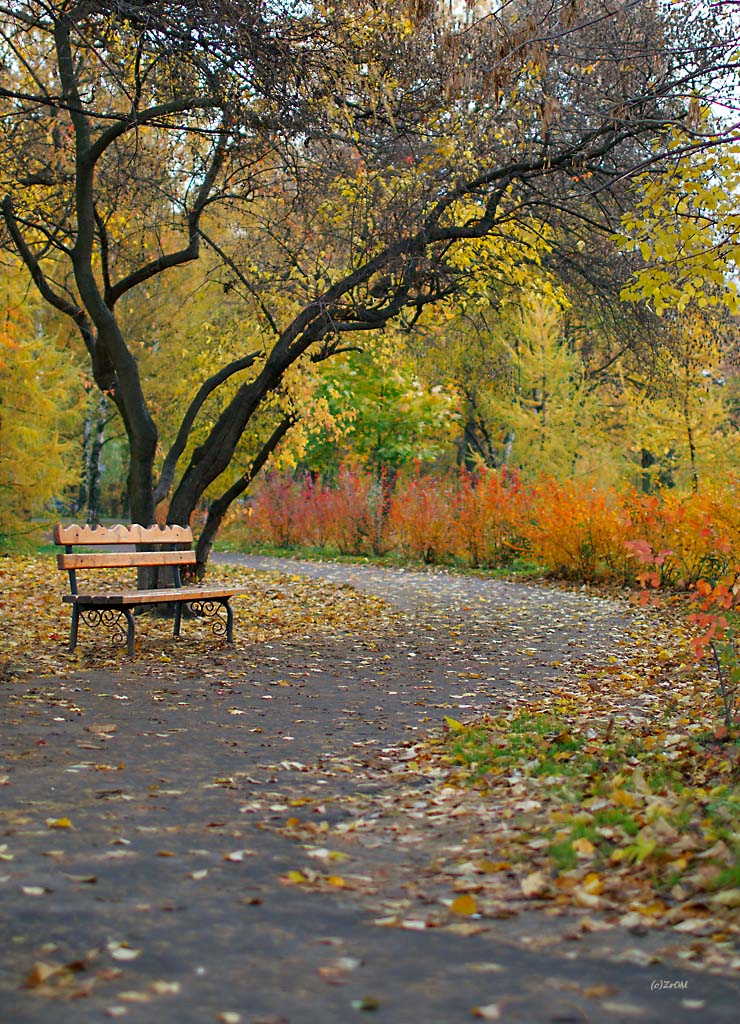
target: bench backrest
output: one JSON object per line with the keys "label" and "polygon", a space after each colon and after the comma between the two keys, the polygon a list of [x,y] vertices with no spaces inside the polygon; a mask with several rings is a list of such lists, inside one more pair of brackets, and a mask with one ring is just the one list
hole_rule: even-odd
{"label": "bench backrest", "polygon": [[[175,585],[180,586],[179,566],[196,564],[196,554],[191,550],[162,550],[162,545],[191,545],[193,540],[192,530],[188,527],[174,526],[161,526],[119,525],[111,527],[57,524],[54,528],[53,539],[56,544],[65,546],[65,552],[57,555],[58,568],[68,571],[72,593],[77,593],[75,570],[80,569],[159,566],[172,566]],[[94,552],[73,552],[75,546],[103,548]],[[128,546],[130,550],[104,550],[112,546]]]}

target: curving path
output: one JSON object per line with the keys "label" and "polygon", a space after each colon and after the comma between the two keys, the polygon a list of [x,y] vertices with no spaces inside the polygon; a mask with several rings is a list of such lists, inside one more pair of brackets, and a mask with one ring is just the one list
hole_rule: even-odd
{"label": "curving path", "polygon": [[[522,912],[516,918],[486,921],[470,934],[377,926],[378,907],[425,905],[433,882],[432,842],[405,843],[402,821],[395,842],[361,844],[349,834],[361,815],[387,815],[399,744],[438,725],[445,714],[462,717],[565,684],[591,663],[627,655],[633,626],[628,609],[619,602],[477,578],[355,566],[238,558],[250,567],[307,575],[381,596],[399,610],[389,626],[359,622],[355,633],[218,651],[196,678],[174,678],[151,657],[117,673],[87,673],[68,680],[37,680],[0,691],[5,725],[0,788],[0,893],[3,899],[0,1019],[4,1024],[81,1024],[118,1018],[140,1024],[342,1024],[367,1018],[388,1024],[459,1024],[477,1018],[515,1022],[736,1021],[740,988],[736,978],[699,972],[668,958],[653,962],[649,940],[615,932],[567,942],[544,913]],[[331,843],[356,887],[310,891],[284,881],[333,855],[321,845],[336,825],[347,825],[346,844]],[[291,819],[300,824],[299,840],[289,838]],[[57,970],[43,984],[45,966]]]}

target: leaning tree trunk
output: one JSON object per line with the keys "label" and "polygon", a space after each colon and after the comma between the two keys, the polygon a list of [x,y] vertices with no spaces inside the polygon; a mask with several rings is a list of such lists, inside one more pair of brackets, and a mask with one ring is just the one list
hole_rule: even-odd
{"label": "leaning tree trunk", "polygon": [[283,419],[263,447],[248,470],[223,494],[212,502],[209,507],[207,519],[196,546],[196,574],[200,579],[205,575],[206,565],[211,552],[216,535],[228,510],[233,502],[244,493],[262,468],[270,455],[277,447],[282,439],[297,419],[294,415],[288,414]]}

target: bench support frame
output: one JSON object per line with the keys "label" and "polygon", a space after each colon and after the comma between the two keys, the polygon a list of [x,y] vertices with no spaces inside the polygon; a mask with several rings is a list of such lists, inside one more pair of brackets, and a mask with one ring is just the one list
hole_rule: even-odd
{"label": "bench support frame", "polygon": [[[146,606],[174,605],[173,637],[180,637],[184,605],[193,617],[212,620],[210,626],[213,635],[233,645],[233,629],[234,617],[230,599],[234,594],[246,593],[244,588],[232,587],[182,586],[180,566],[195,564],[195,553],[183,549],[183,544],[193,542],[190,529],[179,527],[76,527],[64,527],[60,524],[54,529],[54,540],[65,548],[65,554],[57,556],[59,568],[68,571],[71,592],[62,599],[72,607],[68,650],[72,653],[77,647],[80,620],[93,630],[103,626],[125,636],[128,655],[133,657],[135,649],[135,617],[133,609]],[[102,594],[80,594],[76,572],[78,568],[164,566],[171,566],[174,586],[145,591],[125,591]],[[104,546],[118,545],[118,550],[103,555],[74,553],[74,547],[79,545]],[[120,545],[136,546],[138,550],[120,553]]]}

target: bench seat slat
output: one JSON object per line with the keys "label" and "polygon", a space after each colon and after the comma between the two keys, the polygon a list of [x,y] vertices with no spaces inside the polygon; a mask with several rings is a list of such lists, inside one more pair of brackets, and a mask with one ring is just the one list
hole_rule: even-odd
{"label": "bench seat slat", "polygon": [[63,570],[93,568],[137,567],[150,566],[179,565],[188,565],[196,563],[196,554],[191,550],[184,551],[149,551],[127,552],[87,553],[66,553],[57,555],[58,568]]}
{"label": "bench seat slat", "polygon": [[75,595],[67,594],[62,597],[63,602],[80,605],[117,606],[130,606],[142,604],[195,601],[213,599],[227,599],[233,596],[250,593],[247,588],[231,587],[183,587],[146,590],[119,591],[114,593],[84,594]]}

